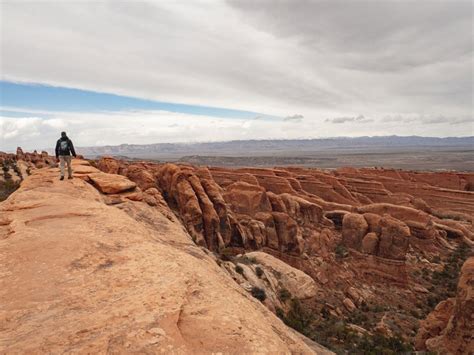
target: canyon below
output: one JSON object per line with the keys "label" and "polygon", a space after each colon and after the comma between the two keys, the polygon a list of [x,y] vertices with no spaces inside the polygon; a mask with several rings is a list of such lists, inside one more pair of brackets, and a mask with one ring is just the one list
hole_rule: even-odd
{"label": "canyon below", "polygon": [[358,167],[347,158],[345,166],[328,169],[289,164],[269,167],[240,160],[233,168],[202,157],[173,162],[115,158],[111,156],[73,159],[74,179],[60,181],[56,160],[45,152],[25,153],[19,147],[15,153],[1,153],[0,202],[0,353],[87,353],[246,354],[251,353],[336,354],[393,354],[420,351],[443,354],[474,354],[474,174],[467,164],[452,159],[458,170],[436,171],[406,168]]}

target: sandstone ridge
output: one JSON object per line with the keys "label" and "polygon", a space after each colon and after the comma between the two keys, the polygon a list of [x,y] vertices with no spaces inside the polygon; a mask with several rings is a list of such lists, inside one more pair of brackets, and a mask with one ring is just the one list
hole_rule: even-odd
{"label": "sandstone ridge", "polygon": [[[385,339],[385,344],[398,344],[400,352],[418,349],[444,348],[449,353],[460,353],[468,347],[469,339],[463,335],[450,342],[452,331],[463,334],[458,325],[468,323],[459,309],[472,304],[472,294],[466,286],[472,284],[472,273],[460,272],[462,264],[472,253],[474,242],[473,216],[474,212],[474,174],[459,172],[423,172],[388,169],[362,169],[346,168],[327,170],[290,167],[231,169],[180,164],[127,161],[105,157],[94,161],[75,160],[74,174],[77,179],[64,182],[73,197],[79,194],[83,202],[98,204],[105,211],[113,211],[112,239],[117,228],[126,231],[120,239],[117,255],[124,253],[128,259],[140,258],[156,270],[162,271],[159,266],[137,252],[131,256],[123,246],[137,238],[127,234],[130,228],[140,232],[140,236],[172,250],[172,258],[183,253],[199,259],[202,267],[181,268],[182,274],[190,284],[200,277],[189,277],[200,270],[222,276],[222,283],[254,305],[252,295],[287,324],[336,351],[359,351],[360,347]],[[38,162],[28,162],[32,176],[24,179],[18,192],[10,196],[3,206],[9,214],[0,222],[0,236],[8,243],[15,241],[14,236],[32,232],[37,228],[59,222],[61,228],[94,218],[95,214],[82,215],[66,212],[62,218],[34,217],[23,225],[17,221],[41,207],[39,191],[61,191],[59,181],[54,180],[55,166],[45,154]],[[91,273],[94,277],[117,270],[121,263],[106,256]],[[206,299],[211,310],[203,306],[202,312],[209,314],[222,302],[214,292],[202,290],[198,287],[202,303]],[[95,227],[99,232],[90,245],[107,245],[100,253],[108,253],[113,249],[106,233]],[[97,251],[82,250],[84,260],[94,259]],[[7,158],[21,166],[21,156],[17,154]],[[305,345],[323,352],[320,347],[303,338]],[[20,195],[29,207],[15,207]],[[120,270],[123,276],[131,270],[138,278],[138,272],[128,267]],[[185,343],[179,351],[188,351],[196,345]],[[285,351],[296,351],[283,340]],[[148,280],[161,277],[144,272]],[[195,299],[187,294],[182,304]],[[157,252],[150,246],[144,254]],[[109,226],[110,222],[99,222],[99,226]],[[54,167],[40,169],[47,163]],[[78,230],[70,233],[81,236]],[[17,233],[14,228],[25,228]],[[101,281],[110,283],[105,276]]]}
{"label": "sandstone ridge", "polygon": [[[147,194],[150,204],[141,202],[143,195],[129,180],[117,175],[108,175],[90,166],[88,162],[75,160],[76,180],[58,181],[56,168],[34,170],[23,182],[20,188],[0,205],[0,275],[2,287],[0,293],[0,352],[45,353],[79,352],[90,353],[258,353],[331,353],[287,327],[271,312],[234,282],[206,250],[196,246],[168,208],[153,198],[153,190]],[[112,203],[111,195],[121,202]]]}

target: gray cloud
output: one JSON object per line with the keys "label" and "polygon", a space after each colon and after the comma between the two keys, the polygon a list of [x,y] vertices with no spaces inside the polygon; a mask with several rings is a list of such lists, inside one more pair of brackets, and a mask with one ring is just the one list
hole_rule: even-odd
{"label": "gray cloud", "polygon": [[441,1],[390,0],[378,1],[369,0],[303,1],[252,1],[230,0],[230,4],[250,18],[254,25],[279,37],[292,38],[307,47],[314,49],[316,55],[321,55],[321,50],[330,51],[333,58],[343,67],[359,70],[378,71],[394,71],[446,61],[452,61],[472,54],[473,46],[470,34],[472,30],[472,3],[467,0]]}
{"label": "gray cloud", "polygon": [[[238,1],[208,3],[152,1],[143,2],[87,1],[65,2],[2,2],[1,21],[2,79],[31,82],[86,89],[165,101],[232,108],[264,113],[273,116],[286,117],[290,111],[305,117],[298,126],[317,126],[316,134],[324,135],[383,134],[401,134],[414,131],[432,135],[472,135],[473,57],[472,26],[472,2],[463,0],[443,1],[406,0],[308,1]],[[398,116],[414,125],[399,125],[396,119],[386,120]],[[183,127],[176,135],[176,141],[188,136]],[[364,112],[364,120],[353,117],[354,112]],[[446,118],[435,123],[437,116]],[[295,123],[298,119],[283,119]],[[284,136],[286,132],[271,132]]]}
{"label": "gray cloud", "polygon": [[304,118],[304,116],[300,114],[296,114],[291,116],[286,116],[284,119],[284,121],[299,122],[301,122]]}
{"label": "gray cloud", "polygon": [[349,122],[364,123],[374,122],[374,120],[372,119],[367,118],[362,115],[358,115],[360,116],[350,117],[344,117],[328,118],[324,121],[326,122],[336,124],[340,124]]}
{"label": "gray cloud", "polygon": [[231,0],[230,4],[240,12],[243,18],[257,28],[278,37],[298,44],[308,63],[313,63],[314,72],[339,91],[338,99],[343,107],[360,107],[360,111],[372,110],[379,116],[385,110],[389,112],[428,112],[432,115],[458,116],[472,113],[473,79],[472,2],[467,0],[441,1],[390,0],[382,1],[363,0],[351,1],[247,1]]}
{"label": "gray cloud", "polygon": [[465,116],[457,117],[448,117],[441,115],[434,115],[430,116],[422,115],[412,115],[407,116],[397,115],[390,116],[390,115],[384,117],[380,120],[381,122],[408,123],[416,123],[424,125],[439,125],[437,124],[446,125],[452,125],[471,124],[466,126],[467,130],[467,135],[472,135],[474,132],[474,117]]}

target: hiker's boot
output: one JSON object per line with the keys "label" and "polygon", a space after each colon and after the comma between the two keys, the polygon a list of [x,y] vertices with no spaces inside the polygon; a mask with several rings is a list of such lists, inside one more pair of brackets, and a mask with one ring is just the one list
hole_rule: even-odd
{"label": "hiker's boot", "polygon": [[64,180],[64,176],[62,176],[61,175],[60,180]]}
{"label": "hiker's boot", "polygon": [[69,176],[68,179],[73,179],[73,176]]}

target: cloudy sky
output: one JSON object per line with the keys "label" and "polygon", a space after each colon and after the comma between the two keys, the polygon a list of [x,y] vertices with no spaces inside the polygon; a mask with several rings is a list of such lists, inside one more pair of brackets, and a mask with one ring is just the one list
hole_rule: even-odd
{"label": "cloudy sky", "polygon": [[337,136],[383,135],[473,136],[473,5],[470,0],[322,1],[129,1],[1,1],[0,108],[0,150],[11,150],[20,145],[28,149],[50,147],[62,130],[67,130],[77,146],[131,143],[188,142],[239,139],[308,138]]}

